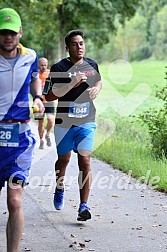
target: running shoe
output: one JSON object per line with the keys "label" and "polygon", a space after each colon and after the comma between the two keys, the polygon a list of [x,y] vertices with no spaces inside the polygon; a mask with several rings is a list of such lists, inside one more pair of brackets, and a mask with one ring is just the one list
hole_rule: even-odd
{"label": "running shoe", "polygon": [[91,214],[90,209],[87,205],[86,203],[81,203],[79,207],[77,220],[80,221],[85,221],[89,219],[91,219]]}
{"label": "running shoe", "polygon": [[45,138],[47,143],[47,147],[48,145],[50,148],[51,144],[50,136],[46,135]]}
{"label": "running shoe", "polygon": [[44,149],[44,142],[41,138],[40,143],[39,149]]}
{"label": "running shoe", "polygon": [[64,190],[60,191],[62,190],[58,191],[60,190],[55,190],[53,202],[54,203],[54,207],[58,210],[59,210],[63,209],[64,205]]}

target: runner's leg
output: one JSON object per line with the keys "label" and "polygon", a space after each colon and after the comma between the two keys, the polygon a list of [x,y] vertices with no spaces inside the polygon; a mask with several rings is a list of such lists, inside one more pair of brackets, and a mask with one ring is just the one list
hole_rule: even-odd
{"label": "runner's leg", "polygon": [[24,217],[22,205],[22,197],[23,189],[21,186],[12,184],[13,187],[17,186],[17,189],[11,188],[8,184],[7,193],[7,203],[9,214],[6,231],[7,237],[7,252],[17,252],[19,251],[19,247],[20,241],[22,237],[23,228],[24,222]]}
{"label": "runner's leg", "polygon": [[48,137],[54,124],[54,115],[49,113],[47,115],[47,121],[46,130],[47,132],[46,134]]}
{"label": "runner's leg", "polygon": [[83,155],[78,154],[78,158],[79,174],[78,180],[79,182],[80,200],[80,203],[86,202],[87,203],[89,195],[91,184],[92,179],[92,175],[90,165],[90,155],[86,156],[81,156]]}
{"label": "runner's leg", "polygon": [[44,148],[44,142],[43,138],[44,134],[44,119],[40,119],[39,121],[38,119],[38,131],[40,139],[40,144],[39,148],[42,149]]}
{"label": "runner's leg", "polygon": [[38,119],[38,129],[40,140],[43,139],[44,131],[44,119],[40,119],[39,121]]}
{"label": "runner's leg", "polygon": [[55,172],[56,176],[57,188],[59,189],[63,189],[64,187],[64,178],[66,170],[66,168],[69,162],[71,156],[71,152],[66,153],[68,154],[62,155],[58,155],[58,159],[55,164]]}

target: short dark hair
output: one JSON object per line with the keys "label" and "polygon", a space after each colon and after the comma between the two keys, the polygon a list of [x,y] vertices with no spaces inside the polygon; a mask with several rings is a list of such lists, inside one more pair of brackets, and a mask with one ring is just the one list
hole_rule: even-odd
{"label": "short dark hair", "polygon": [[80,30],[76,29],[78,30],[72,30],[67,33],[65,37],[65,43],[67,47],[71,41],[71,38],[75,36],[80,35],[83,39],[84,37],[84,33]]}

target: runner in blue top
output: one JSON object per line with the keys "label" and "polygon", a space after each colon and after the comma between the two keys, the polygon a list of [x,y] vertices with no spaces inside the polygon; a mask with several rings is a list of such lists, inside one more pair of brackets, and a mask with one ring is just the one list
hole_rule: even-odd
{"label": "runner in blue top", "polygon": [[[77,221],[85,221],[91,218],[91,214],[90,209],[87,204],[91,183],[91,175],[90,158],[93,147],[94,136],[96,127],[95,120],[95,115],[96,111],[92,100],[98,95],[102,85],[97,63],[94,60],[84,57],[85,51],[84,35],[82,31],[78,30],[73,30],[68,32],[65,38],[66,49],[69,53],[69,58],[63,59],[57,63],[52,65],[50,76],[50,89],[46,97],[47,100],[53,100],[58,99],[57,110],[55,124],[55,138],[57,149],[58,159],[55,164],[56,178],[57,182],[54,197],[54,205],[57,210],[63,209],[64,203],[64,178],[67,166],[69,162],[72,150],[77,153],[78,157],[79,173],[80,203],[79,207]],[[49,79],[46,83],[45,91],[47,89],[47,85]]]}
{"label": "runner in blue top", "polygon": [[44,113],[44,107],[41,98],[42,100],[41,88],[37,73],[38,71],[38,63],[36,54],[33,50],[23,47],[19,42],[22,35],[21,21],[20,17],[16,11],[10,8],[5,8],[0,10],[0,95],[0,175],[0,191],[5,186],[5,182],[7,182],[7,203],[9,214],[7,225],[7,252],[18,252],[23,230],[24,220],[22,204],[23,185],[27,184],[27,179],[31,163],[33,149],[36,142],[29,125],[30,118],[29,101],[29,94],[30,90],[34,98],[33,106],[38,106],[39,113]]}

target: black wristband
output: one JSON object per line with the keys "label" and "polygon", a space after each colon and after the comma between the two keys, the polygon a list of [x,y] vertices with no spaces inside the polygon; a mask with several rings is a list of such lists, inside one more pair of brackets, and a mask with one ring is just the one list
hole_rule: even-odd
{"label": "black wristband", "polygon": [[42,101],[43,101],[43,97],[40,95],[36,95],[33,97],[33,101],[38,98],[39,99]]}

